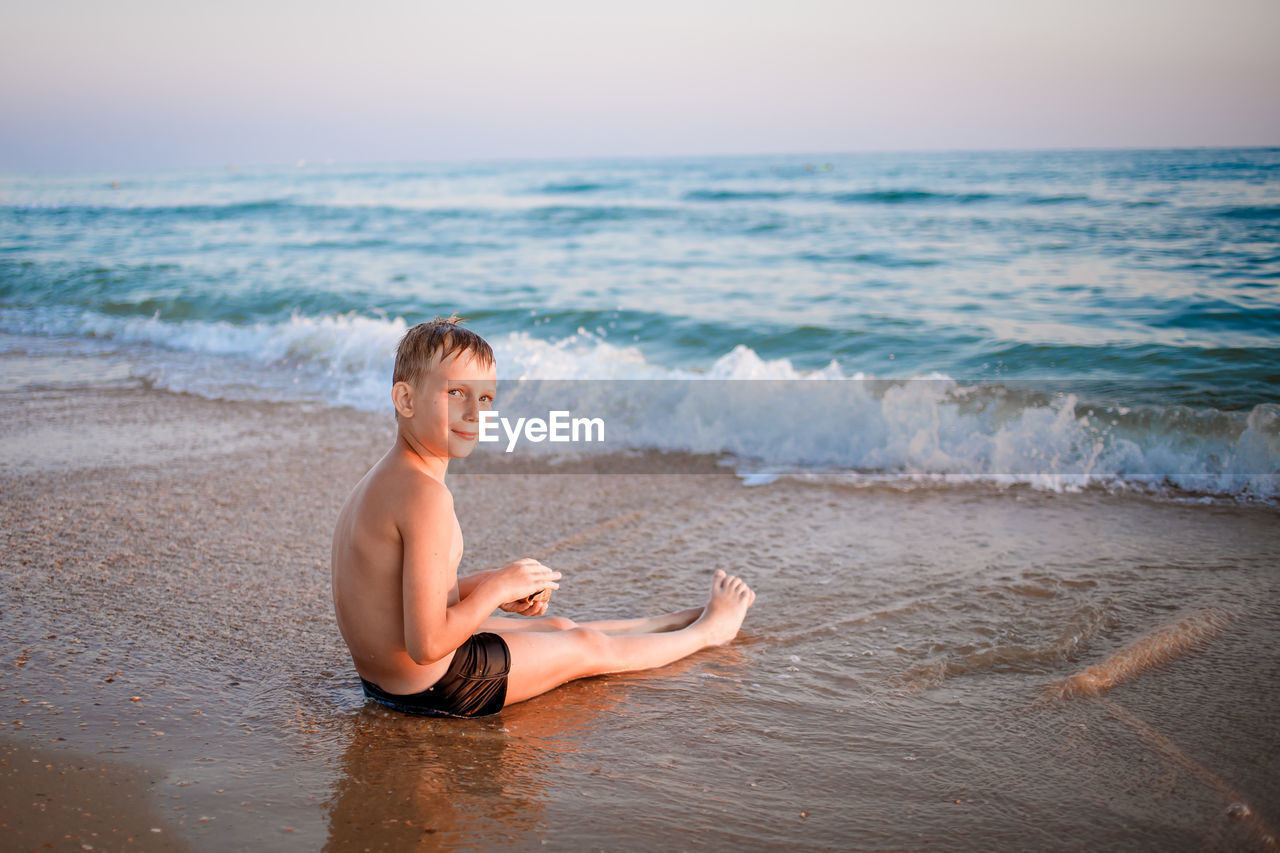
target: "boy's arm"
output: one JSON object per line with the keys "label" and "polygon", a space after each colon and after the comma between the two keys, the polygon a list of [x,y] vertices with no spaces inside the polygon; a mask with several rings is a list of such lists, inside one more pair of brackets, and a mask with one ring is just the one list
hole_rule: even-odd
{"label": "boy's arm", "polygon": [[460,599],[468,597],[477,586],[492,575],[498,569],[490,569],[480,571],[464,577],[459,577],[457,581],[459,596]]}
{"label": "boy's arm", "polygon": [[[499,604],[501,610],[523,616],[534,617],[544,615],[547,609],[549,595],[545,598],[526,598]],[[491,569],[474,573],[465,577],[458,577],[458,591],[460,599],[469,596],[474,589],[499,569]]]}
{"label": "boy's arm", "polygon": [[559,574],[532,560],[518,561],[486,575],[454,604],[448,604],[449,594],[457,579],[450,561],[455,527],[451,496],[441,483],[415,491],[402,506],[404,514],[400,529],[403,546],[402,583],[406,650],[417,663],[426,664],[439,660],[458,648],[499,605],[528,596],[546,587],[555,588]]}

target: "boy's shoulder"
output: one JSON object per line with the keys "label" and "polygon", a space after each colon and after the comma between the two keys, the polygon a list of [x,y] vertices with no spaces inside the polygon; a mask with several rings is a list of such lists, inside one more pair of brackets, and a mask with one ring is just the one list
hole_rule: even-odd
{"label": "boy's shoulder", "polygon": [[425,471],[400,452],[392,451],[371,472],[370,489],[392,499],[399,505],[410,510],[433,509],[453,509],[453,495],[445,484]]}

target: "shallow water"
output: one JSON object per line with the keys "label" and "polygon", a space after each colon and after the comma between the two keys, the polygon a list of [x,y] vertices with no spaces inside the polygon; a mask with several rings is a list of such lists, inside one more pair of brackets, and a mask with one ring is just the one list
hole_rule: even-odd
{"label": "shallow water", "polygon": [[[208,401],[149,392],[105,392],[91,399],[105,426],[126,431],[129,419],[181,427],[196,440],[235,433],[256,439],[150,465],[108,454],[125,464],[5,475],[6,588],[0,637],[10,659],[0,693],[8,737],[161,767],[168,776],[149,796],[197,847],[401,849],[410,843],[446,847],[840,847],[1261,849],[1278,823],[1280,622],[1275,612],[1280,543],[1274,508],[965,487],[905,490],[786,480],[750,488],[731,475],[468,474],[460,463],[451,478],[467,543],[464,571],[532,552],[567,575],[552,612],[586,619],[674,609],[699,601],[713,566],[739,570],[760,593],[739,640],[655,672],[579,681],[482,721],[406,718],[363,703],[330,612],[325,541],[341,496],[383,448],[385,423],[354,412]],[[1054,682],[1107,660],[1151,632],[1202,612],[1221,613],[1223,630],[1096,697],[1055,698]],[[10,431],[28,422],[7,407]]]}

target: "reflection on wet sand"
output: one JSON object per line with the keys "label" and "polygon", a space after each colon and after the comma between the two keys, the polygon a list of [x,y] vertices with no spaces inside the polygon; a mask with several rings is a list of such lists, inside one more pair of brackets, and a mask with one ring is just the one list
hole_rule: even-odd
{"label": "reflection on wet sand", "polygon": [[[364,850],[455,849],[461,846],[525,845],[552,837],[554,830],[545,818],[548,804],[563,800],[570,789],[576,797],[607,799],[619,778],[635,779],[637,767],[596,760],[592,743],[600,733],[621,730],[636,721],[628,700],[637,691],[687,690],[695,672],[703,700],[730,702],[740,682],[732,675],[745,661],[740,649],[725,646],[657,670],[575,681],[488,718],[463,720],[408,716],[368,703],[344,722],[345,745],[329,805],[327,851]],[[705,671],[707,654],[717,657],[716,672]]]}
{"label": "reflection on wet sand", "polygon": [[564,769],[565,759],[582,749],[582,734],[609,724],[626,689],[603,678],[576,682],[487,718],[464,720],[409,716],[367,704],[350,718],[345,748],[330,804],[327,850],[455,849],[480,842],[514,844],[542,834],[544,804]]}
{"label": "reflection on wet sand", "polygon": [[[491,814],[507,803],[512,791],[505,790],[499,769],[505,766],[506,739],[495,723],[407,718],[366,708],[355,717],[329,809],[329,832],[325,850],[427,849],[454,846],[468,829],[467,817],[483,807]],[[513,811],[527,815],[535,804],[528,788],[515,789],[524,801]],[[467,735],[445,730],[449,727],[467,726]]]}

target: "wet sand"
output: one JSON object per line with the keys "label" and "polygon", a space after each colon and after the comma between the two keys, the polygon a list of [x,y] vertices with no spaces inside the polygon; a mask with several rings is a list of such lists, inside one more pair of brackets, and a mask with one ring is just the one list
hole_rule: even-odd
{"label": "wet sand", "polygon": [[165,779],[158,771],[65,750],[44,750],[8,742],[0,747],[0,828],[7,850],[80,849],[184,851],[190,849],[181,839],[172,822],[153,808],[151,790]]}
{"label": "wet sand", "polygon": [[[1280,621],[1276,613],[1280,536],[1276,508],[1184,504],[1129,495],[1053,495],[1024,490],[854,488],[836,483],[782,481],[750,489],[709,460],[682,460],[683,475],[661,474],[662,458],[630,459],[636,473],[590,474],[478,458],[454,465],[450,479],[467,543],[463,572],[533,553],[567,574],[551,612],[585,619],[665,611],[701,602],[711,568],[739,570],[760,593],[739,641],[656,672],[580,681],[482,721],[404,718],[366,705],[333,621],[327,577],[331,522],[348,490],[390,443],[390,418],[316,406],[233,403],[132,387],[0,394],[0,653],[5,822],[20,829],[20,847],[63,846],[96,831],[107,849],[188,845],[191,849],[624,848],[638,847],[1048,849],[1270,849],[1280,810]],[[1147,668],[1134,665],[1102,694],[1060,699],[1052,685],[1132,651],[1198,612],[1222,614],[1222,630],[1191,639]],[[27,791],[48,795],[24,810]]]}

